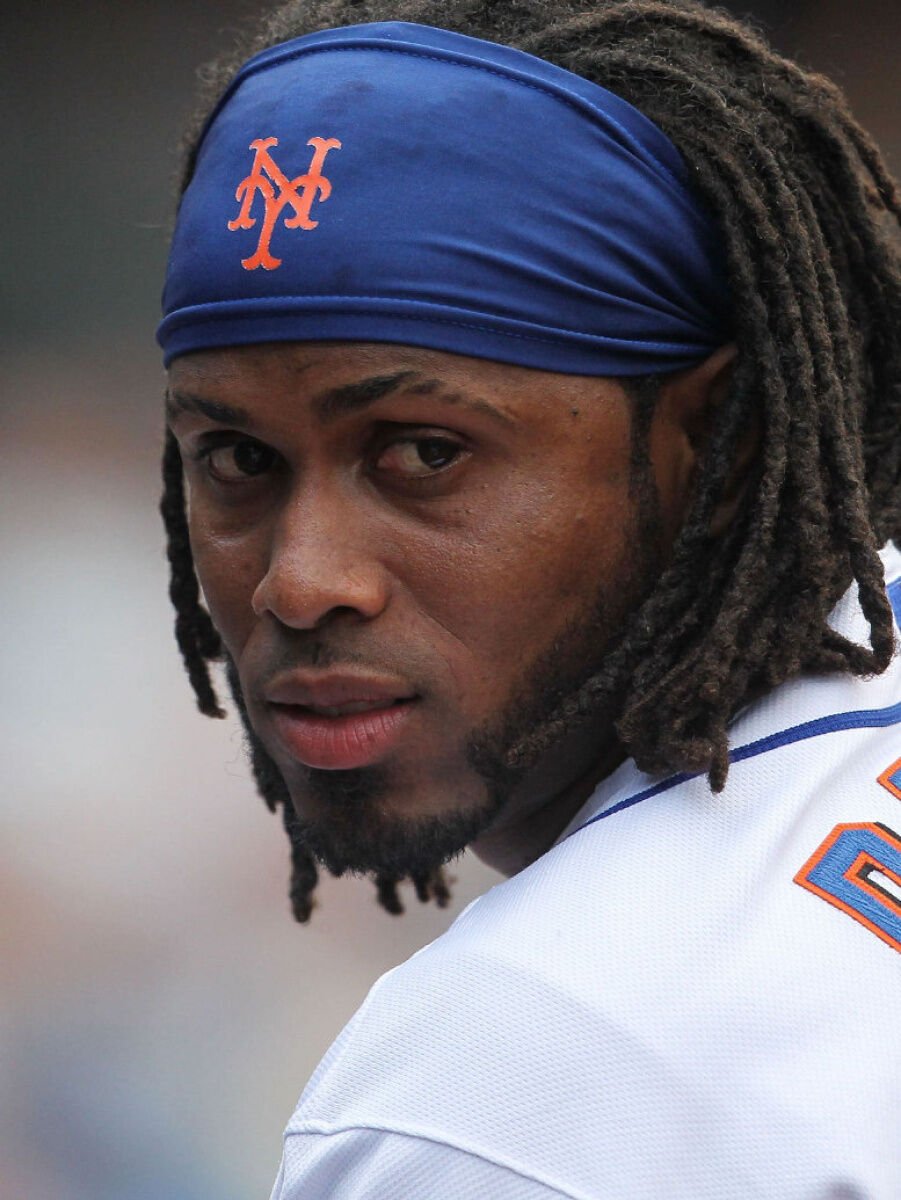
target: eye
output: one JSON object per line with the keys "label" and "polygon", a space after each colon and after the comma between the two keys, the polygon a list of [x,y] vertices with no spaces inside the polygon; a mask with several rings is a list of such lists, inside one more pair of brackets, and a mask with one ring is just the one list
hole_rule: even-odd
{"label": "eye", "polygon": [[249,438],[235,438],[232,434],[232,440],[226,443],[220,440],[201,446],[196,456],[197,461],[204,463],[210,476],[219,482],[230,483],[241,483],[266,473],[274,467],[277,455],[275,451],[261,443]]}
{"label": "eye", "polygon": [[465,448],[458,442],[446,437],[433,436],[398,439],[383,449],[377,458],[376,467],[379,471],[388,472],[410,479],[425,478],[442,470],[459,460],[466,452]]}

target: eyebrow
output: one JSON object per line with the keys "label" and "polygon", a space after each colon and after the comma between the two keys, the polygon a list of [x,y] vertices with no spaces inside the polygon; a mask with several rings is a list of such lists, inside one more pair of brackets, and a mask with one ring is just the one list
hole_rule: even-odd
{"label": "eyebrow", "polygon": [[364,409],[385,396],[403,388],[403,394],[411,396],[434,396],[437,401],[486,415],[508,426],[514,424],[508,416],[484,400],[451,390],[440,379],[422,379],[413,371],[403,371],[390,375],[373,377],[351,384],[320,393],[313,398],[314,409],[321,420],[326,423],[339,417]]}
{"label": "eyebrow", "polygon": [[165,395],[165,411],[167,420],[170,424],[183,412],[198,412],[219,423],[239,425],[248,429],[253,427],[253,419],[245,409],[212,400],[190,393],[167,388]]}
{"label": "eyebrow", "polygon": [[321,421],[328,422],[337,418],[363,409],[396,390],[405,382],[415,377],[416,373],[412,371],[402,371],[390,375],[369,377],[363,380],[319,393],[312,398],[313,409]]}
{"label": "eyebrow", "polygon": [[[407,383],[404,394],[412,396],[434,396],[437,401],[485,415],[507,426],[514,424],[511,418],[484,400],[449,389],[440,379],[420,379],[415,371],[401,371],[391,375],[375,376],[347,385],[326,390],[314,396],[312,402],[313,408],[320,421],[327,423],[346,415],[363,410],[389,394],[395,393]],[[168,389],[165,394],[165,412],[170,425],[182,412],[197,412],[218,423],[236,425],[251,431],[255,421],[246,409],[175,389]]]}

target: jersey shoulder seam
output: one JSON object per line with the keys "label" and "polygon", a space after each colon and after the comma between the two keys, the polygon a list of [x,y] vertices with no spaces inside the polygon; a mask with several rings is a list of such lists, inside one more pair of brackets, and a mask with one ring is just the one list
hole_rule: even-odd
{"label": "jersey shoulder seam", "polygon": [[354,1132],[377,1132],[433,1145],[479,1160],[491,1166],[529,1181],[559,1195],[564,1200],[592,1200],[588,1193],[572,1191],[549,1179],[543,1179],[533,1173],[479,1151],[447,1139],[426,1133],[403,1129],[373,1122],[362,1122],[333,1126],[323,1122],[307,1120],[302,1128],[289,1128],[285,1131],[284,1140],[300,1136],[311,1136],[326,1137]]}

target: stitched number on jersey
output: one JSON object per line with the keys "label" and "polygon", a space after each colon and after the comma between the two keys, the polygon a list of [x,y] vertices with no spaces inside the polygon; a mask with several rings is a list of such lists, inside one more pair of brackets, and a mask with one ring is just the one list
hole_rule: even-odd
{"label": "stitched number on jersey", "polygon": [[901,836],[881,823],[839,824],[795,876],[796,882],[852,917],[895,949],[901,952]]}
{"label": "stitched number on jersey", "polygon": [[901,759],[899,759],[883,772],[878,778],[878,782],[897,798],[901,800]]}

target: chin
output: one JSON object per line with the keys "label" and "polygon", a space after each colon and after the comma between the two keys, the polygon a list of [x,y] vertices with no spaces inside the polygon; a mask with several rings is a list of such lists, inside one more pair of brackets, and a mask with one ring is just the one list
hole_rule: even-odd
{"label": "chin", "polygon": [[398,878],[428,874],[460,855],[494,820],[505,802],[503,795],[493,793],[480,784],[477,797],[461,808],[459,791],[455,792],[455,806],[435,812],[435,796],[423,797],[419,806],[415,794],[398,790],[386,768],[375,766],[345,771],[305,770],[303,779],[292,790],[292,801],[297,817],[292,829],[292,838],[301,842],[317,861],[334,874],[352,873],[388,875]]}

